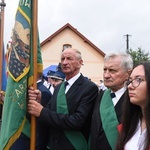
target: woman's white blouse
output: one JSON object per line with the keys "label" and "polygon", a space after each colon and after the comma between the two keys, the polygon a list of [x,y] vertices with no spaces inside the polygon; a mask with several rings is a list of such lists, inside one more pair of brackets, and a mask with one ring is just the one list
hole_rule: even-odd
{"label": "woman's white blouse", "polygon": [[142,132],[141,129],[141,125],[140,127],[141,122],[139,121],[137,128],[134,135],[133,136],[126,144],[124,148],[124,150],[134,150],[132,149],[137,150],[143,150],[144,146],[144,141],[146,134],[146,127]]}

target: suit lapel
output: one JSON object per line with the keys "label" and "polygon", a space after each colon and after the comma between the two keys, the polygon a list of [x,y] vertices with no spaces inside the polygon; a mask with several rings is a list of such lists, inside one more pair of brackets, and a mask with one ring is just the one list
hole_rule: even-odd
{"label": "suit lapel", "polygon": [[121,123],[122,109],[123,102],[124,102],[127,91],[121,96],[121,97],[115,107],[116,114],[118,119],[119,123]]}
{"label": "suit lapel", "polygon": [[78,86],[79,88],[82,83],[84,79],[83,75],[81,75],[73,84],[70,88],[66,94],[67,100],[69,100],[73,94],[78,88]]}

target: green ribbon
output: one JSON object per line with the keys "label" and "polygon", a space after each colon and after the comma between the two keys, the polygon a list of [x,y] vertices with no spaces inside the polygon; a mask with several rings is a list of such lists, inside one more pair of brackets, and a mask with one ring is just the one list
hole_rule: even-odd
{"label": "green ribbon", "polygon": [[[77,150],[87,150],[87,143],[85,138],[81,132],[69,130],[64,130],[65,135],[67,138],[75,148]],[[57,113],[68,114],[67,101],[66,102],[65,87],[64,82],[63,82],[58,93],[57,100]]]}
{"label": "green ribbon", "polygon": [[113,150],[115,150],[116,143],[118,135],[117,125],[119,124],[116,114],[112,100],[110,96],[110,89],[109,89],[105,91],[102,98],[100,106],[100,114],[102,122],[102,124],[105,134],[112,149]]}

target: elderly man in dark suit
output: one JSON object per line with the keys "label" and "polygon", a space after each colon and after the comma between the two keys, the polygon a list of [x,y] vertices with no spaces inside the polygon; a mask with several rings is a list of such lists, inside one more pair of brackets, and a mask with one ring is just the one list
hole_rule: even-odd
{"label": "elderly man in dark suit", "polygon": [[101,90],[96,100],[96,102],[93,115],[92,120],[91,134],[89,143],[90,147],[89,149],[92,150],[115,150],[115,147],[118,134],[117,126],[121,123],[122,110],[122,106],[125,96],[126,90],[124,87],[124,81],[127,80],[132,70],[133,66],[133,62],[131,58],[128,54],[124,53],[113,53],[105,56],[104,61],[104,71],[103,75],[104,79],[104,83],[105,85],[108,89],[104,91]]}
{"label": "elderly man in dark suit", "polygon": [[50,129],[50,136],[49,145],[50,149],[55,150],[66,150],[64,149],[73,150],[87,150],[87,142],[89,134],[90,124],[93,107],[98,91],[97,85],[87,79],[80,73],[80,69],[83,63],[82,57],[80,52],[76,49],[68,48],[63,51],[61,55],[61,64],[62,70],[66,76],[65,81],[56,87],[50,102],[48,106],[44,107],[39,103],[35,100],[40,98],[40,91],[34,90],[31,86],[28,95],[29,95],[28,112],[32,115],[38,117],[40,121],[44,124],[48,125]]}

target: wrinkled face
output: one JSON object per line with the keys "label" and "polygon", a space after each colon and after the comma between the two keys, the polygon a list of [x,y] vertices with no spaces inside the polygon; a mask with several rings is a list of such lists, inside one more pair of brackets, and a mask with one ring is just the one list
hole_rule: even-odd
{"label": "wrinkled face", "polygon": [[105,86],[109,88],[113,91],[115,92],[120,89],[124,86],[124,81],[128,79],[129,75],[128,71],[124,69],[124,68],[120,66],[121,59],[120,57],[116,57],[116,58],[111,59],[113,58],[111,58],[108,60],[104,62],[104,74],[103,72],[104,82]]}
{"label": "wrinkled face", "polygon": [[83,61],[77,57],[77,53],[73,50],[71,49],[68,49],[64,50],[64,51],[61,56],[61,64],[62,70],[66,76],[66,80],[68,78],[70,78],[74,76],[78,73],[79,73],[79,71],[81,67]]}
{"label": "wrinkled face", "polygon": [[142,107],[145,105],[147,94],[148,90],[147,92],[147,83],[145,79],[145,74],[143,65],[140,65],[135,68],[133,70],[129,79],[129,81],[132,81],[128,86],[130,101],[132,103],[138,105]]}

